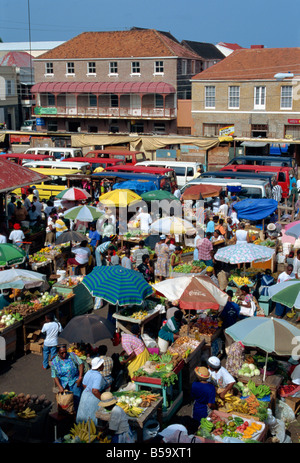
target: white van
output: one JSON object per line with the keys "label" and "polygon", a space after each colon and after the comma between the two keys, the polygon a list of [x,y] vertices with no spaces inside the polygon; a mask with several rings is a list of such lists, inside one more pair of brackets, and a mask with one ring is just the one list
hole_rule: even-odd
{"label": "white van", "polygon": [[199,175],[198,169],[202,167],[202,164],[197,162],[190,162],[178,161],[166,160],[164,161],[145,161],[137,163],[136,166],[142,165],[152,167],[161,167],[174,169],[177,179],[177,183],[180,189],[188,182],[195,178]]}
{"label": "white van", "polygon": [[90,164],[87,162],[68,162],[67,164],[63,162],[57,161],[35,161],[34,160],[23,163],[23,167],[31,168],[35,168],[60,169],[68,169],[77,170],[85,174],[89,171],[90,171]]}
{"label": "white van", "polygon": [[233,191],[237,189],[241,191],[231,193],[232,195],[236,195],[241,199],[250,199],[248,198],[257,199],[265,198],[272,199],[272,191],[269,180],[260,179],[238,178],[216,178],[212,177],[210,178],[204,177],[206,178],[196,178],[191,181],[183,187],[181,189],[182,194],[185,190],[185,189],[192,185],[205,184],[205,185],[222,186],[222,190],[230,190],[230,186]]}
{"label": "white van", "polygon": [[46,147],[33,147],[33,148],[26,149],[25,154],[36,154],[49,155],[58,160],[62,158],[81,157],[83,157],[83,153],[81,148],[68,148]]}

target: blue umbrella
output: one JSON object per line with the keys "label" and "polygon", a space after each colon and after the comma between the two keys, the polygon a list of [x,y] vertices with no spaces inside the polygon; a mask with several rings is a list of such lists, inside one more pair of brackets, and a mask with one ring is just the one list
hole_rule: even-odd
{"label": "blue umbrella", "polygon": [[134,270],[127,269],[118,265],[116,266],[98,266],[94,267],[93,271],[86,276],[82,281],[82,282],[93,296],[101,298],[114,305],[141,305],[147,297],[153,293],[152,287],[147,283],[142,274]]}

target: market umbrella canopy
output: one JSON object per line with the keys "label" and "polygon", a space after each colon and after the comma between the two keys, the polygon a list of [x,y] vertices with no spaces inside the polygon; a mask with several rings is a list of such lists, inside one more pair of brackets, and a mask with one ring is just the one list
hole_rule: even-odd
{"label": "market umbrella canopy", "polygon": [[293,279],[280,283],[278,283],[268,288],[268,293],[272,301],[282,304],[290,308],[300,309],[300,281],[297,279]]}
{"label": "market umbrella canopy", "polygon": [[276,353],[277,355],[288,356],[292,355],[293,351],[298,352],[295,340],[300,339],[300,330],[292,324],[284,320],[271,317],[250,317],[237,322],[229,328],[225,329],[225,333],[229,335],[234,341],[241,341],[246,346],[257,347],[268,353]]}
{"label": "market umbrella canopy", "polygon": [[84,205],[82,206],[77,206],[70,209],[66,212],[65,211],[64,216],[66,219],[77,220],[84,222],[92,222],[102,217],[103,213],[100,211],[95,207],[91,206]]}
{"label": "market umbrella canopy", "polygon": [[228,299],[228,295],[219,289],[208,276],[183,276],[165,280],[153,285],[153,287],[157,292],[165,297],[172,302],[179,301],[180,308],[187,310],[203,310],[207,309],[218,310],[220,306],[225,306]]}
{"label": "market umbrella canopy", "polygon": [[300,237],[300,221],[296,221],[285,226],[285,235],[291,236],[297,239]]}
{"label": "market umbrella canopy", "polygon": [[26,256],[26,252],[24,250],[13,244],[6,243],[2,243],[1,245],[0,243],[0,265],[1,267],[5,266],[9,266],[17,264],[22,264],[25,260]]}
{"label": "market umbrella canopy", "polygon": [[154,190],[142,194],[141,197],[143,201],[149,202],[153,200],[164,200],[164,199],[172,201],[173,200],[179,201],[179,198],[178,198],[171,193],[165,190]]}
{"label": "market umbrella canopy", "polygon": [[218,249],[214,257],[217,260],[227,263],[233,264],[255,262],[264,262],[270,260],[275,252],[274,249],[269,248],[265,246],[253,244],[254,243],[247,243],[243,244],[238,244],[227,246],[223,248]]}
{"label": "market umbrella canopy", "polygon": [[192,185],[186,188],[182,196],[183,201],[184,200],[197,200],[201,198],[205,198],[219,196],[221,191],[222,187],[215,186],[211,185],[200,184],[198,185]]}
{"label": "market umbrella canopy", "polygon": [[176,234],[180,235],[187,234],[196,234],[197,230],[193,227],[192,223],[187,220],[174,216],[168,217],[163,217],[157,220],[151,225],[150,230],[151,233],[168,234]]}
{"label": "market umbrella canopy", "polygon": [[77,242],[81,242],[88,239],[87,238],[85,235],[84,235],[75,231],[71,231],[70,230],[63,232],[56,240],[55,244],[60,244],[68,242],[73,242],[71,241]]}
{"label": "market umbrella canopy", "polygon": [[106,319],[95,314],[86,314],[77,316],[71,319],[60,334],[60,337],[71,343],[76,342],[80,342],[94,344],[101,340],[113,338],[115,332],[115,328],[113,323]]}
{"label": "market umbrella canopy", "polygon": [[103,194],[99,198],[99,202],[100,202],[104,205],[109,206],[122,207],[126,207],[130,204],[135,201],[141,200],[141,197],[139,195],[132,191],[127,189],[116,189]]}
{"label": "market umbrella canopy", "polygon": [[46,275],[36,272],[27,270],[19,269],[13,269],[5,270],[0,272],[0,289],[17,288],[21,289],[22,288],[31,288],[41,286],[46,282]]}
{"label": "market umbrella canopy", "polygon": [[74,187],[70,188],[68,188],[57,194],[56,198],[61,199],[72,201],[81,200],[85,200],[91,197],[91,195],[85,190],[80,188]]}
{"label": "market umbrella canopy", "polygon": [[97,266],[81,281],[93,296],[101,298],[112,304],[121,306],[126,305],[141,305],[146,297],[150,296],[153,292],[152,286],[147,283],[142,274],[134,270],[127,269],[118,265],[116,266]]}

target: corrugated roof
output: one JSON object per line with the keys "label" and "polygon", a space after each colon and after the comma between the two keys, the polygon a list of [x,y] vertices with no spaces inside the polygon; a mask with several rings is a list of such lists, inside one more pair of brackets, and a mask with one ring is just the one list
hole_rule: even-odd
{"label": "corrugated roof", "polygon": [[162,82],[84,82],[74,82],[70,83],[66,82],[42,82],[34,85],[31,89],[31,94],[40,93],[102,93],[117,94],[124,93],[122,94],[136,93],[154,93],[165,94],[176,93],[175,88],[170,84]]}
{"label": "corrugated roof", "polygon": [[26,67],[31,67],[32,65],[32,57],[29,53],[25,52],[13,51],[12,52],[8,52],[0,61],[0,66],[7,66]]}
{"label": "corrugated roof", "polygon": [[237,50],[221,61],[200,73],[192,78],[194,80],[251,80],[273,79],[275,74],[281,72],[290,72],[294,74],[299,74],[300,70],[300,47],[298,48],[266,48],[244,49]]}
{"label": "corrugated roof", "polygon": [[47,177],[22,166],[16,164],[13,162],[2,159],[0,154],[0,193],[11,191],[17,188],[38,183],[40,183],[49,177]]}
{"label": "corrugated roof", "polygon": [[84,59],[148,57],[163,57],[176,56],[194,59],[199,57],[197,55],[165,35],[153,29],[148,29],[144,30],[134,29],[135,30],[123,31],[95,32],[86,32],[77,36],[57,47],[39,56],[36,60],[43,59]]}

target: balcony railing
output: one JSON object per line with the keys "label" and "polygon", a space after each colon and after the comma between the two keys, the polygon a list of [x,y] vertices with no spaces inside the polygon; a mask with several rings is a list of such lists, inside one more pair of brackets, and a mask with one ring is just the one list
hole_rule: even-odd
{"label": "balcony railing", "polygon": [[[56,106],[56,113],[52,112],[52,114],[46,110],[50,108],[44,107],[40,108],[39,114],[42,116],[70,116],[98,118],[147,118],[157,118],[161,119],[164,118],[168,119],[177,117],[177,108],[133,108],[123,107],[117,108],[105,107],[86,107],[76,106],[78,107]],[[43,115],[43,109],[45,110]]]}

